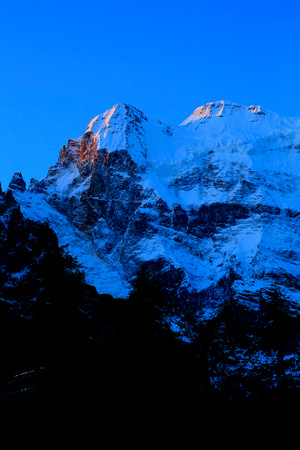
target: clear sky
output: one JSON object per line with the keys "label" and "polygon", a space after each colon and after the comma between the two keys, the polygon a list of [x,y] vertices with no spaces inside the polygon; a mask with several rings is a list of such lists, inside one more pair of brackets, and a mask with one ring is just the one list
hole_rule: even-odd
{"label": "clear sky", "polygon": [[224,99],[245,105],[254,104],[286,116],[300,116],[300,29],[300,0],[277,1],[235,0],[168,0],[61,1],[44,2],[15,0],[1,4],[0,49],[0,157],[0,181],[5,189],[14,172],[21,171],[27,184],[31,177],[40,178],[46,175],[48,167],[57,161],[59,151],[69,138],[76,138],[83,134],[89,121],[118,102],[130,103],[149,115],[157,116],[167,122],[179,124],[197,107],[208,102]]}

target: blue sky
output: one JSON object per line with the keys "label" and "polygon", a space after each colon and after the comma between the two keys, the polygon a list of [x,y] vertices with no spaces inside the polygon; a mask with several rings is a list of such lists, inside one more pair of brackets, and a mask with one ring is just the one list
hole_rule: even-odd
{"label": "blue sky", "polygon": [[166,0],[88,1],[63,1],[42,2],[17,0],[2,4],[0,35],[0,157],[0,180],[5,189],[14,171],[21,171],[27,183],[31,177],[40,178],[46,175],[48,167],[57,161],[59,150],[68,140],[83,134],[89,121],[118,102],[130,103],[149,115],[157,116],[165,121],[177,124],[184,120],[195,108],[208,102],[223,99],[246,105],[257,104],[286,116],[300,116],[300,89],[299,85],[300,59],[300,0],[272,1],[223,1]]}

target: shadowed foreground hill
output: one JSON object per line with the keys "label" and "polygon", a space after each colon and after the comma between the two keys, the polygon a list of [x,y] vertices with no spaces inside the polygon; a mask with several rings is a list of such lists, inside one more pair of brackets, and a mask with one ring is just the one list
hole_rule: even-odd
{"label": "shadowed foreground hill", "polygon": [[[199,320],[199,310],[181,308],[180,300],[160,283],[146,266],[139,272],[128,299],[114,298],[109,295],[99,295],[94,288],[85,283],[80,264],[63,248],[59,247],[56,235],[47,224],[36,223],[24,218],[10,191],[0,194],[0,254],[1,274],[0,297],[0,340],[1,350],[0,403],[24,404],[36,402],[40,405],[77,403],[82,401],[90,405],[129,402],[155,403],[161,405],[182,401],[189,405],[197,406],[199,401],[292,399],[298,399],[300,366],[299,355],[299,343],[300,327],[299,316],[277,288],[260,297],[259,310],[247,308],[233,297],[223,302],[212,318],[206,321]],[[177,321],[177,327],[172,323],[175,316]]]}

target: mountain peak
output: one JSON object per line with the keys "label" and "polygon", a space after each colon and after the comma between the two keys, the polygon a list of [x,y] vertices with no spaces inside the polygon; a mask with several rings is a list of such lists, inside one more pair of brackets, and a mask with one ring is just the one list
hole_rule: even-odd
{"label": "mountain peak", "polygon": [[22,191],[23,193],[26,189],[26,184],[21,173],[19,172],[15,172],[17,173],[14,173],[12,178],[9,184],[9,189]]}
{"label": "mountain peak", "polygon": [[261,110],[261,106],[254,106],[252,105],[248,107],[234,103],[229,101],[219,100],[221,101],[211,102],[206,104],[195,109],[193,112],[181,125],[186,125],[195,121],[215,117],[232,116],[236,114],[241,111],[244,113],[250,114],[250,116],[253,114],[264,114]]}
{"label": "mountain peak", "polygon": [[139,121],[147,119],[143,112],[138,109],[130,104],[122,103],[118,103],[103,113],[99,115],[92,119],[87,128],[87,131],[90,131],[96,134],[103,128],[109,128],[111,120],[115,124],[133,120],[134,119]]}
{"label": "mountain peak", "polygon": [[276,282],[300,305],[300,288],[295,294],[293,283],[300,278],[299,198],[300,158],[300,120],[282,117],[270,111],[264,115],[259,107],[242,105],[223,100],[198,107],[181,127],[170,126],[151,116],[147,116],[131,105],[119,103],[91,121],[86,133],[62,148],[58,163],[50,168],[46,178],[33,184],[26,190],[20,174],[15,175],[12,185],[14,197],[23,198],[23,207],[30,217],[48,218],[58,232],[63,243],[70,242],[70,247],[86,269],[88,279],[97,284],[102,293],[123,292],[123,282],[127,285],[143,262],[151,261],[151,271],[163,275],[166,283],[176,284],[176,292],[195,292],[197,305],[200,297],[202,307],[225,297],[231,289],[235,296],[241,293],[251,302],[258,298],[260,290]]}

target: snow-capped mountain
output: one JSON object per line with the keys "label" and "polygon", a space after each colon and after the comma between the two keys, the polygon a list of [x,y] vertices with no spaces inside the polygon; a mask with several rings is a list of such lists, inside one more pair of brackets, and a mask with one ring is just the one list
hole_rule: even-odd
{"label": "snow-capped mountain", "polygon": [[69,244],[69,251],[76,256],[85,269],[87,282],[94,285],[100,293],[106,292],[116,296],[127,296],[134,276],[143,262],[148,262],[149,270],[159,275],[169,287],[175,288],[182,297],[192,294],[194,301],[207,307],[212,306],[232,291],[244,301],[255,303],[263,290],[278,284],[293,302],[300,303],[300,234],[300,119],[281,117],[258,106],[242,106],[226,101],[219,101],[199,107],[179,126],[162,123],[159,119],[147,116],[131,105],[118,104],[92,120],[81,138],[72,139],[61,149],[57,163],[49,169],[47,176],[41,180],[32,180],[27,190],[20,175],[15,175],[9,187],[20,204],[22,212],[27,218],[48,222],[57,234],[60,244]]}

